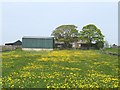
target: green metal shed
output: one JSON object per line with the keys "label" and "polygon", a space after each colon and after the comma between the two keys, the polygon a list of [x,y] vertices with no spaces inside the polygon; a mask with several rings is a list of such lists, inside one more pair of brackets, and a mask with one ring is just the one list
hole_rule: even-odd
{"label": "green metal shed", "polygon": [[25,50],[53,50],[54,46],[54,38],[52,37],[44,37],[30,36],[24,36],[22,39],[22,49]]}

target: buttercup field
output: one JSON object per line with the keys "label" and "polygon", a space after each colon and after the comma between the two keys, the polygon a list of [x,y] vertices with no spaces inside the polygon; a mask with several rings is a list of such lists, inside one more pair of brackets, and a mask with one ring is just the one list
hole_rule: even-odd
{"label": "buttercup field", "polygon": [[3,51],[2,59],[3,57],[2,68],[2,80],[3,88],[15,88],[64,88],[114,88],[118,87],[118,58],[119,57],[110,55],[104,54],[97,50],[70,50],[64,50],[58,51],[60,50],[48,51],[39,51],[41,52],[33,51],[26,51],[16,50],[18,51],[4,52]]}

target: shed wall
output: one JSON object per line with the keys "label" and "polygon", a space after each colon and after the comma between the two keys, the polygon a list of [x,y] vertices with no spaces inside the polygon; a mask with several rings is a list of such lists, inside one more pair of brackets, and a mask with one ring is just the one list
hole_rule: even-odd
{"label": "shed wall", "polygon": [[53,49],[54,45],[54,39],[52,38],[23,38],[22,41],[22,47],[25,48],[40,48]]}

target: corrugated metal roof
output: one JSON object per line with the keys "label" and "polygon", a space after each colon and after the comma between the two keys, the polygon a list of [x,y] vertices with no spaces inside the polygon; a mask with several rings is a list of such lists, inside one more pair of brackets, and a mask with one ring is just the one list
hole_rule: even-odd
{"label": "corrugated metal roof", "polygon": [[55,37],[50,37],[38,36],[23,36],[23,38],[53,38]]}

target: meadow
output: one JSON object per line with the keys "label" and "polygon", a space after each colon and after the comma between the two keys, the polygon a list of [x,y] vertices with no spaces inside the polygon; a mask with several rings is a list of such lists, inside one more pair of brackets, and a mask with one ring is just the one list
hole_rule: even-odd
{"label": "meadow", "polygon": [[105,48],[104,50],[105,52],[109,52],[120,54],[119,52],[120,50],[120,48]]}
{"label": "meadow", "polygon": [[98,50],[64,50],[44,51],[27,51],[15,50],[17,51],[3,52],[2,55],[2,87],[5,88],[117,88],[119,83],[118,78],[118,56],[114,56],[105,54],[103,54]]}

